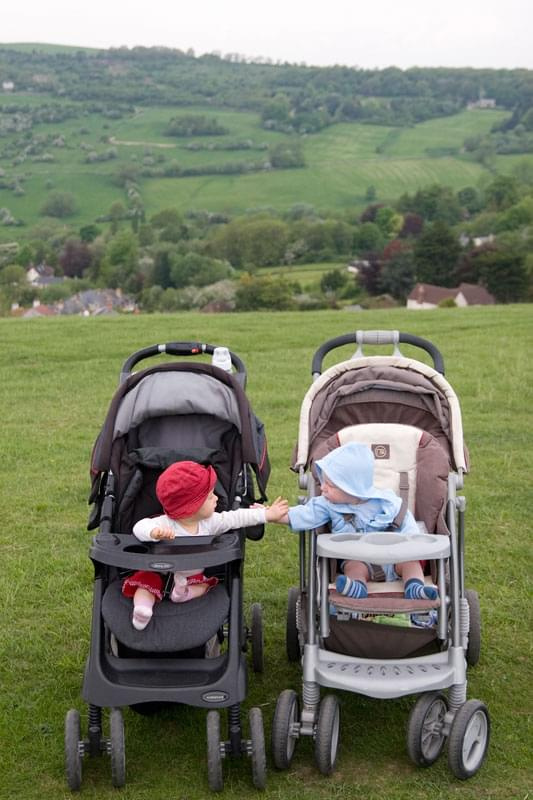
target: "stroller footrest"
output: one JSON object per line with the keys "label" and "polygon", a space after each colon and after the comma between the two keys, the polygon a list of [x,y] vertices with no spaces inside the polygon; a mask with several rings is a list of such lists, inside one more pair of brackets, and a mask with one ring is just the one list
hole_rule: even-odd
{"label": "stroller footrest", "polygon": [[329,590],[329,602],[337,608],[351,612],[358,612],[367,614],[402,613],[415,613],[438,608],[440,604],[440,599],[430,600],[425,599],[415,600],[409,600],[404,598],[403,594],[381,592],[376,595],[370,595],[366,598],[358,599],[343,596],[335,590]]}
{"label": "stroller footrest", "polygon": [[316,680],[320,685],[354,692],[377,698],[386,699],[450,687],[457,679],[455,667],[448,659],[446,652],[417,658],[385,661],[350,658],[344,659],[340,656],[321,649],[316,669]]}

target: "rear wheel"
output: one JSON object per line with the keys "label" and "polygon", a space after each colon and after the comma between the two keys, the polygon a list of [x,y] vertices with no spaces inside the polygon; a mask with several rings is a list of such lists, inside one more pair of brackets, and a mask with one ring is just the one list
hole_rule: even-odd
{"label": "rear wheel", "polygon": [[469,608],[469,624],[468,643],[465,656],[468,666],[475,666],[478,662],[480,657],[481,643],[481,615],[478,595],[476,591],[467,589],[465,595]]}
{"label": "rear wheel", "polygon": [[407,744],[409,756],[416,765],[426,767],[432,765],[439,757],[445,744],[446,738],[443,732],[444,724],[444,719],[448,709],[447,701],[445,695],[439,692],[431,692],[422,695],[418,698],[410,713],[407,731]]}
{"label": "rear wheel", "polygon": [[249,713],[249,720],[251,744],[252,773],[254,786],[259,789],[264,789],[266,785],[266,755],[265,748],[264,729],[262,713],[259,708],[252,708]]}
{"label": "rear wheel", "polygon": [[451,770],[457,778],[464,780],[471,777],[477,773],[486,757],[490,736],[490,720],[487,708],[482,702],[473,699],[464,703],[455,715],[450,729],[448,745],[448,763]]}
{"label": "rear wheel", "polygon": [[117,788],[124,786],[126,779],[125,744],[124,727],[122,712],[117,708],[112,708],[110,714],[110,749],[112,782],[113,786]]}
{"label": "rear wheel", "polygon": [[264,642],[263,629],[262,606],[258,603],[254,603],[251,608],[251,634],[252,656],[252,664],[254,672],[263,672],[264,668]]}
{"label": "rear wheel", "polygon": [[327,775],[332,774],[336,762],[340,737],[340,708],[336,696],[332,695],[326,695],[320,703],[318,719],[315,737],[315,756],[318,768],[322,774]]}
{"label": "rear wheel", "polygon": [[70,709],[66,714],[64,735],[65,741],[65,762],[66,778],[68,786],[71,791],[77,791],[81,788],[82,774],[82,753],[83,743],[81,739],[81,726],[80,715],[78,711],[74,709]]}
{"label": "rear wheel", "polygon": [[212,791],[218,792],[222,791],[223,787],[222,761],[220,735],[220,716],[218,711],[210,710],[207,714],[207,754],[208,780],[209,786]]}
{"label": "rear wheel", "polygon": [[295,691],[289,689],[283,691],[280,695],[277,702],[272,725],[271,744],[273,760],[277,769],[289,769],[294,753],[297,739],[295,727],[299,721],[299,704],[298,697]]}
{"label": "rear wheel", "polygon": [[300,660],[301,652],[297,622],[297,608],[300,595],[300,591],[298,587],[290,587],[288,594],[287,616],[286,625],[286,651],[289,662],[296,662]]}

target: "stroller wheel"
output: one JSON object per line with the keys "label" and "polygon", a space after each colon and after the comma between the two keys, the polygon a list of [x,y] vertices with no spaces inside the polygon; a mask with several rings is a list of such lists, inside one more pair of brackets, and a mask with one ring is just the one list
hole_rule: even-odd
{"label": "stroller wheel", "polygon": [[66,714],[65,725],[65,762],[66,778],[68,786],[71,791],[77,791],[81,788],[82,774],[82,766],[83,742],[81,739],[81,728],[80,715],[78,711],[74,709],[70,709]]}
{"label": "stroller wheel", "polygon": [[326,695],[321,702],[319,708],[318,720],[315,735],[315,756],[318,767],[321,773],[327,775],[331,774],[334,769],[336,761],[340,736],[340,709],[336,695]]}
{"label": "stroller wheel", "polygon": [[220,715],[218,711],[210,710],[207,714],[207,757],[208,781],[210,789],[217,792],[222,791],[223,787],[222,762],[222,757],[220,735]]}
{"label": "stroller wheel", "polygon": [[110,712],[110,732],[109,747],[111,762],[112,783],[114,787],[118,788],[123,787],[126,781],[125,762],[125,746],[124,725],[122,712],[117,708],[112,708]]}
{"label": "stroller wheel", "polygon": [[251,608],[251,634],[252,664],[254,672],[263,672],[264,668],[264,643],[263,630],[262,607],[260,603],[254,603]]}
{"label": "stroller wheel", "polygon": [[252,773],[254,786],[259,789],[264,789],[266,785],[266,758],[263,719],[261,710],[255,706],[249,713],[249,720],[251,744]]}
{"label": "stroller wheel", "polygon": [[271,742],[272,754],[275,766],[279,769],[287,769],[291,764],[298,736],[295,729],[299,722],[299,705],[298,696],[294,690],[284,690],[280,695],[277,702],[272,725]]}
{"label": "stroller wheel", "polygon": [[467,589],[465,595],[469,608],[469,624],[468,643],[465,656],[468,666],[475,666],[478,662],[480,657],[481,643],[481,615],[478,595],[476,591]]}
{"label": "stroller wheel", "polygon": [[430,692],[421,695],[417,700],[410,713],[407,730],[407,747],[410,758],[416,765],[426,767],[431,766],[439,757],[445,744],[446,738],[443,732],[444,719],[448,709],[447,698],[440,692]]}
{"label": "stroller wheel", "polygon": [[288,594],[287,616],[286,625],[286,651],[289,662],[296,662],[300,660],[301,652],[297,622],[297,605],[299,601],[300,591],[298,587],[290,587]]}
{"label": "stroller wheel", "polygon": [[451,770],[457,778],[464,780],[473,776],[480,768],[486,756],[490,737],[490,720],[487,708],[482,702],[472,699],[463,704],[455,715],[450,730],[448,746],[448,763]]}

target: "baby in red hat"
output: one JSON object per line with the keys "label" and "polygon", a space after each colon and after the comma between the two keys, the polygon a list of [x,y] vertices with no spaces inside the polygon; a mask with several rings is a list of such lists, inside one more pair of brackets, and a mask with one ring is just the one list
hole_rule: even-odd
{"label": "baby in red hat", "polygon": [[[272,522],[281,522],[288,512],[288,501],[279,497],[269,506],[261,506],[215,513],[217,498],[214,491],[217,476],[212,466],[203,466],[191,461],[173,463],[160,476],[156,484],[156,494],[165,514],[152,518],[143,518],[134,525],[133,532],[140,541],[157,541],[173,539],[178,536],[214,535],[233,529]],[[138,630],[143,630],[152,619],[154,602],[163,600],[165,580],[161,574],[139,570],[124,580],[122,591],[125,596],[133,598],[132,625]],[[170,597],[171,602],[184,602],[201,596],[218,583],[217,577],[207,577],[200,571],[189,570],[174,573],[174,582]]]}

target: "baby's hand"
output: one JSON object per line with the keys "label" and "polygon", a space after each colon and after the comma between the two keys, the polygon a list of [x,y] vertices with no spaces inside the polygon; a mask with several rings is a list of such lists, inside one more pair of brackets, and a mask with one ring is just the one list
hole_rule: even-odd
{"label": "baby's hand", "polygon": [[287,522],[287,516],[289,508],[288,502],[285,498],[277,497],[270,507],[265,507],[265,516],[267,522],[274,522],[283,523]]}
{"label": "baby's hand", "polygon": [[170,540],[176,537],[174,533],[171,529],[165,528],[160,528],[156,527],[150,532],[150,537],[155,540]]}

